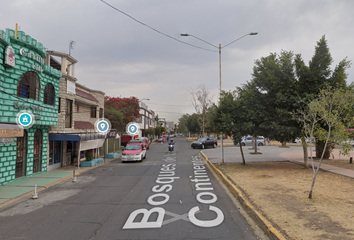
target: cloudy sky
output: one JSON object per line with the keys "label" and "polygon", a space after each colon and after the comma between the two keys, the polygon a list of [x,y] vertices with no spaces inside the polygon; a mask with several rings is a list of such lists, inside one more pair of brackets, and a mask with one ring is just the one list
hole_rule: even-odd
{"label": "cloudy sky", "polygon": [[[216,103],[219,91],[219,58],[217,49],[193,37],[181,37],[180,33],[189,33],[214,45],[225,45],[251,32],[259,32],[256,36],[247,36],[222,49],[222,90],[232,90],[250,80],[255,60],[273,53],[278,53],[283,49],[302,54],[306,64],[313,55],[316,42],[325,34],[334,61],[333,67],[346,57],[350,60],[354,60],[354,30],[354,1],[350,0],[182,0],[64,0],[57,1],[49,0],[0,0],[0,29],[4,30],[8,28],[14,29],[17,22],[22,31],[36,39],[48,49],[69,53],[69,41],[73,40],[77,43],[70,54],[79,61],[76,67],[76,75],[78,82],[90,88],[103,91],[110,96],[149,98],[145,103],[162,117],[176,122],[182,113],[194,113],[190,91],[204,85]],[[349,71],[348,83],[354,81],[354,65]]]}

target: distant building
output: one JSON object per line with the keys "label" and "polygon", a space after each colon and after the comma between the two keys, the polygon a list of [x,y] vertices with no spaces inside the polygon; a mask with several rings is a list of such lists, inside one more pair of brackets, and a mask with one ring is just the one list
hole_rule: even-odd
{"label": "distant building", "polygon": [[155,128],[155,115],[154,111],[150,110],[148,107],[148,105],[142,102],[140,102],[140,116],[136,121],[138,124],[139,122],[140,131],[139,136],[147,136],[145,133],[146,129],[153,128]]}
{"label": "distant building", "polygon": [[168,133],[170,133],[175,130],[174,122],[172,121],[167,121],[166,123],[166,127],[165,125],[167,132]]}

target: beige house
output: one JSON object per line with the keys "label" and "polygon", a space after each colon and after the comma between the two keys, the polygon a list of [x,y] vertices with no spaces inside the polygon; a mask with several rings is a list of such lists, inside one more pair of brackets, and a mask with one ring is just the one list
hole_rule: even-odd
{"label": "beige house", "polygon": [[75,76],[75,66],[78,61],[68,54],[54,51],[47,51],[47,64],[62,72],[62,78],[60,79],[59,92],[58,125],[50,127],[49,132],[48,161],[48,171],[64,166],[72,165],[86,160],[86,151],[92,151],[94,157],[102,156],[102,152],[100,153],[99,149],[104,144],[105,138],[105,134],[99,134],[95,129],[95,124],[98,119],[104,117],[104,101],[105,93],[101,91],[91,89],[80,84]]}

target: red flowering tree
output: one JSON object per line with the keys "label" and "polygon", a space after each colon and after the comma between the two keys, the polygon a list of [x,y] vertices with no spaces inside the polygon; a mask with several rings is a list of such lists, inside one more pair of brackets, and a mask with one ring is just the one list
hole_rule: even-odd
{"label": "red flowering tree", "polygon": [[121,112],[123,115],[122,121],[122,125],[126,126],[129,122],[135,121],[139,116],[139,109],[140,111],[139,100],[135,97],[126,98],[114,97],[106,96],[105,99],[105,110],[112,109],[114,109]]}

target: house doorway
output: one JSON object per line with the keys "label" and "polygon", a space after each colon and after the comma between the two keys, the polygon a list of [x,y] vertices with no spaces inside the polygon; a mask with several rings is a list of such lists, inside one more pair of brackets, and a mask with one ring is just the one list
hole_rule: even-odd
{"label": "house doorway", "polygon": [[41,171],[42,169],[42,134],[41,130],[37,129],[35,132],[34,137],[34,147],[33,166],[33,173],[36,173]]}

